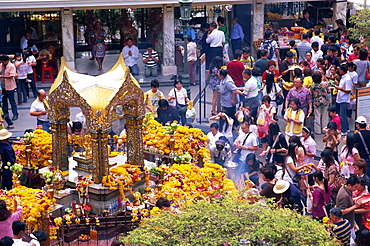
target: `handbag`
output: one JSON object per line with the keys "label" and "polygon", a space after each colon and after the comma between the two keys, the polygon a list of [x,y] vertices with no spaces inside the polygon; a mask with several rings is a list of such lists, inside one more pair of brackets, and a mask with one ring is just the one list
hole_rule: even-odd
{"label": "handbag", "polygon": [[326,202],[322,193],[321,190],[318,190],[318,193],[319,192],[321,197],[322,197],[324,203],[323,208],[324,211],[326,216],[329,218],[330,212],[331,209],[335,207],[335,204],[331,196],[329,203],[326,203]]}
{"label": "handbag", "polygon": [[275,98],[276,102],[277,105],[282,105],[284,103],[284,99],[283,95],[277,93],[276,86],[275,82],[274,84],[276,96],[276,100]]}
{"label": "handbag", "polygon": [[[287,173],[288,171],[288,174],[294,183],[298,183],[302,178],[300,175],[296,174],[295,175],[293,178],[288,170]],[[295,163],[294,164],[295,166]]]}
{"label": "handbag", "polygon": [[178,103],[176,90],[174,87],[174,90],[173,88],[176,100],[176,108],[178,109],[178,113],[181,114],[186,114],[187,109],[187,105],[185,104],[186,105],[180,104]]}

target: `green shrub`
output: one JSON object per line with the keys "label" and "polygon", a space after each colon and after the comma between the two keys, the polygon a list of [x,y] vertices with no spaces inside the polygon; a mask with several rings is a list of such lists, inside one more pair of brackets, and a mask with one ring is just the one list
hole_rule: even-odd
{"label": "green shrub", "polygon": [[206,245],[214,246],[223,245],[240,245],[241,240],[250,242],[246,245],[268,245],[303,246],[307,245],[323,246],[336,245],[326,230],[324,225],[310,219],[309,217],[300,215],[294,211],[286,209],[276,209],[273,204],[264,205],[260,203],[248,204],[245,200],[225,199],[222,201],[200,201],[194,204],[182,208],[180,213],[164,212],[159,215],[143,220],[140,226],[128,234],[130,235],[120,240],[131,245],[175,246]]}

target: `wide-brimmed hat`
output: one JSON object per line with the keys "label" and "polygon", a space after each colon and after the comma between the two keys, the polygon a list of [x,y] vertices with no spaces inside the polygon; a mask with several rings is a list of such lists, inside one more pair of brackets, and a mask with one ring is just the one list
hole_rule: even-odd
{"label": "wide-brimmed hat", "polygon": [[288,181],[282,180],[278,180],[275,185],[273,189],[274,193],[279,194],[281,194],[288,190],[289,186],[290,188],[290,183]]}
{"label": "wide-brimmed hat", "polygon": [[10,138],[12,135],[13,134],[6,129],[1,129],[0,132],[0,140],[4,140]]}

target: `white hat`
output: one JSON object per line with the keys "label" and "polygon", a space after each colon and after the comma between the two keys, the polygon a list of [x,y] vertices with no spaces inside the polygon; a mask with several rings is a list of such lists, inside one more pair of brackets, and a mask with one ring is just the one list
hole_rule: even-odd
{"label": "white hat", "polygon": [[6,129],[1,129],[0,132],[0,140],[5,140],[11,137],[12,135],[13,134]]}
{"label": "white hat", "polygon": [[290,183],[288,181],[282,180],[278,180],[275,185],[273,189],[274,193],[279,194],[281,194],[285,192],[290,187]]}
{"label": "white hat", "polygon": [[363,116],[358,116],[355,122],[361,124],[367,124],[367,121],[365,117]]}

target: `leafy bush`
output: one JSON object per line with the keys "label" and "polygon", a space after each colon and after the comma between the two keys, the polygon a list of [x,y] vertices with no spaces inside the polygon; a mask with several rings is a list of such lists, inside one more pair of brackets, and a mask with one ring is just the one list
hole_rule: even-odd
{"label": "leafy bush", "polygon": [[337,245],[332,240],[324,225],[310,219],[309,217],[300,215],[294,211],[286,209],[276,209],[273,205],[269,204],[265,205],[261,203],[249,204],[244,200],[237,200],[228,198],[221,201],[216,200],[211,202],[204,201],[200,201],[182,208],[180,213],[175,213],[163,211],[158,215],[143,220],[138,228],[129,233],[129,236],[121,238],[122,242],[128,243],[128,245],[144,245],[148,246],[153,245],[173,246],[178,245],[184,246],[197,245],[208,245],[212,246],[223,245],[240,245],[241,240],[249,242],[247,245],[265,245],[304,246],[308,245],[323,246]]}

